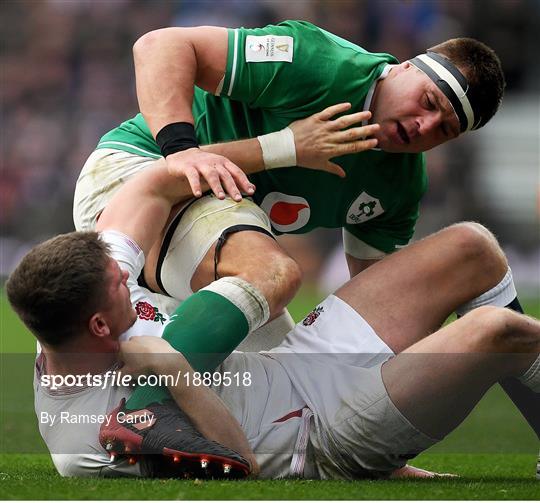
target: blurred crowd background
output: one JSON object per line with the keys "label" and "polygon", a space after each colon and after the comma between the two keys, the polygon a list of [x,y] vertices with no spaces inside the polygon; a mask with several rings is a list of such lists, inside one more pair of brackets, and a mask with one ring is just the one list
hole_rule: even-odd
{"label": "blurred crowd background", "polygon": [[[0,6],[1,138],[0,215],[0,276],[5,277],[31,245],[58,233],[72,230],[72,194],[79,171],[102,134],[137,113],[131,46],[146,31],[167,26],[221,25],[254,27],[289,19],[305,19],[373,51],[390,52],[402,61],[445,39],[458,36],[476,37],[495,49],[502,61],[507,81],[506,97],[499,113],[486,127],[428,153],[430,187],[424,201],[416,239],[453,222],[471,218],[489,226],[497,235],[510,258],[518,284],[537,295],[540,282],[540,147],[540,66],[538,60],[540,21],[539,0],[283,0],[201,0],[197,1],[157,0],[3,0]],[[322,291],[328,291],[345,279],[345,268],[339,250],[340,232],[322,230],[301,238],[285,237],[283,243],[301,262],[308,281],[318,282]]]}

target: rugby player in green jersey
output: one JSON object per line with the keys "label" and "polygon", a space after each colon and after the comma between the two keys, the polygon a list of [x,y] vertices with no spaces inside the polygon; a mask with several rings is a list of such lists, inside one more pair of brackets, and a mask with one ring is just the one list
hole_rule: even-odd
{"label": "rugby player in green jersey", "polygon": [[[423,152],[466,132],[483,126],[495,113],[502,99],[504,80],[499,60],[492,50],[473,39],[454,39],[435,46],[425,53],[401,64],[390,54],[373,54],[307,22],[291,21],[259,29],[229,29],[212,27],[162,29],[144,35],[134,46],[137,91],[141,114],[104,136],[83,170],[76,189],[75,219],[78,229],[91,229],[118,181],[155,162],[165,162],[171,174],[188,178],[195,196],[201,196],[200,175],[205,178],[216,195],[196,201],[176,217],[148,257],[145,279],[150,288],[181,300],[210,283],[215,296],[193,308],[195,295],[184,305],[186,318],[198,320],[186,337],[199,342],[206,349],[215,338],[227,338],[232,348],[269,319],[277,318],[300,284],[300,269],[276,243],[270,233],[304,233],[316,227],[342,228],[351,276],[408,243],[413,234],[420,199],[427,188]],[[362,143],[358,127],[343,131],[343,118],[325,117],[327,127],[341,133],[341,141],[349,143],[335,163],[324,166],[329,172],[300,170],[296,166],[321,167],[300,161],[304,153],[297,149],[298,139],[288,124],[337,103],[350,102],[351,112],[370,111],[373,123],[379,125],[370,144]],[[256,186],[255,192],[237,166],[249,172],[266,168],[249,178]],[[241,199],[238,187],[252,196],[258,207]],[[236,321],[236,310],[243,312],[246,322],[240,327]],[[208,313],[220,312],[219,325]],[[235,200],[225,199],[225,191]]]}

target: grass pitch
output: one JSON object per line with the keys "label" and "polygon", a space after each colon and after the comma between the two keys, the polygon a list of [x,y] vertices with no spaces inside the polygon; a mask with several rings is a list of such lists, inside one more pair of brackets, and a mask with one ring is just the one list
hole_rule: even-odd
{"label": "grass pitch", "polygon": [[[111,480],[65,479],[58,477],[37,430],[37,423],[33,413],[32,390],[32,357],[35,347],[34,340],[10,310],[4,297],[0,297],[0,498],[11,500],[89,499],[104,500],[184,499],[201,500],[215,499],[232,500],[270,499],[277,500],[326,500],[393,499],[408,500],[447,499],[538,500],[540,495],[540,483],[534,477],[539,445],[536,437],[500,389],[492,388],[467,420],[441,443],[415,459],[413,464],[427,469],[458,474],[460,478],[429,481],[356,481],[352,482],[287,480],[283,481],[200,481],[119,479]],[[305,289],[302,295],[294,300],[291,311],[295,319],[301,319],[320,299],[312,291]],[[525,304],[526,312],[540,319],[540,302],[536,299]]]}
{"label": "grass pitch", "polygon": [[0,493],[4,499],[58,499],[135,500],[156,499],[179,500],[259,500],[377,500],[381,499],[418,500],[432,499],[533,500],[538,499],[540,482],[532,480],[533,457],[525,454],[454,454],[450,455],[424,454],[417,464],[437,469],[468,473],[459,479],[430,481],[356,481],[352,482],[287,480],[281,481],[198,481],[117,479],[113,480],[61,479],[56,473],[47,455],[5,455],[0,458]]}
{"label": "grass pitch", "polygon": [[438,480],[380,481],[369,480],[349,482],[304,480],[239,481],[159,480],[118,479],[112,480],[78,479],[63,479],[58,476],[47,454],[5,454],[0,457],[0,494],[3,499],[30,500],[70,500],[92,499],[99,500],[160,500],[333,500],[448,500],[452,499],[505,500],[537,500],[540,491],[539,482],[532,479],[534,454],[424,454],[418,458],[416,465],[465,474],[457,479]]}

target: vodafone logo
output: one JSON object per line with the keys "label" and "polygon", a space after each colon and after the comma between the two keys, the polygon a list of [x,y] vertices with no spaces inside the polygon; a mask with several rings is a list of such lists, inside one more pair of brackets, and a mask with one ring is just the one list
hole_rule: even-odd
{"label": "vodafone logo", "polygon": [[303,197],[289,195],[278,192],[271,192],[266,195],[260,206],[268,215],[274,229],[280,232],[291,232],[300,229],[308,223],[310,216],[310,207],[307,201]]}

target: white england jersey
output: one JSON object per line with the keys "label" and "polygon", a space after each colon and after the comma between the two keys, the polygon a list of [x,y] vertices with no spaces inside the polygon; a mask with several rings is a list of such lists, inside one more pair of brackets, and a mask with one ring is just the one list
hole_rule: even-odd
{"label": "white england jersey", "polygon": [[127,283],[130,293],[131,302],[137,313],[137,320],[119,339],[123,341],[135,336],[145,335],[161,337],[165,326],[169,321],[169,315],[161,310],[157,299],[157,295],[142,287],[138,283],[138,279],[144,266],[145,260],[144,255],[138,244],[124,234],[113,231],[106,231],[101,233],[101,238],[109,245],[111,255],[118,263],[121,269],[129,273]]}
{"label": "white england jersey", "polygon": [[[259,354],[236,352],[218,370],[231,376],[231,386],[215,387],[216,392],[222,397],[243,428],[260,465],[263,477],[271,478],[302,475],[311,414],[304,402],[294,390],[287,375],[277,362]],[[46,371],[46,359],[42,353],[37,359],[34,384],[35,392],[35,406],[40,432],[52,456],[53,462],[62,476],[144,476],[144,464],[129,465],[124,458],[111,464],[108,453],[100,446],[98,439],[100,420],[118,405],[121,399],[130,397],[133,388],[113,386],[94,387],[90,386],[65,386],[53,391],[39,384]],[[121,233],[106,231],[101,237],[110,247],[111,256],[118,261],[121,269],[129,272],[128,283],[132,303],[138,314],[136,322],[120,339],[126,340],[134,336],[146,335],[161,336],[170,317],[158,309],[152,293],[136,284],[144,263],[144,256],[137,243]],[[241,382],[248,374],[251,384]],[[270,374],[272,386],[267,382]]]}
{"label": "white england jersey", "polygon": [[[241,426],[261,468],[261,478],[276,478],[292,476],[315,478],[358,478],[372,472],[387,472],[404,465],[409,453],[419,452],[436,442],[415,429],[390,401],[381,377],[381,364],[392,356],[392,352],[360,315],[338,297],[330,296],[291,331],[281,345],[267,353],[234,353],[216,370],[221,376],[220,384],[213,380],[213,388],[224,401]],[[144,462],[131,466],[124,459],[113,464],[97,440],[101,418],[117,406],[121,398],[128,398],[132,388],[114,387],[66,387],[54,390],[40,386],[40,376],[47,371],[44,357],[36,360],[35,405],[41,434],[51,453],[57,470],[64,476],[115,476],[148,474]],[[110,244],[112,256],[128,271],[133,306],[139,305],[137,322],[121,338],[146,334],[160,336],[169,318],[152,305],[152,295],[137,285],[136,281],[145,260],[138,246],[127,237],[117,233],[106,233],[103,237]]]}
{"label": "white england jersey", "polygon": [[[109,456],[99,443],[98,438],[100,423],[106,413],[117,407],[122,398],[129,398],[133,388],[114,386],[64,386],[54,390],[40,385],[41,376],[47,373],[44,355],[40,353],[36,361],[34,385],[35,393],[35,406],[40,432],[52,456],[53,461],[59,473],[65,476],[100,476],[141,475],[141,465],[129,465],[125,460],[115,463],[110,463]],[[126,340],[134,336],[147,335],[160,337],[170,317],[158,308],[153,294],[138,285],[137,280],[144,265],[144,256],[139,246],[128,237],[118,232],[106,231],[101,234],[102,239],[109,245],[111,256],[118,262],[121,269],[129,272],[127,283],[130,291],[132,305],[137,312],[137,321],[119,339]]]}
{"label": "white england jersey", "polygon": [[40,433],[50,452],[54,464],[60,475],[90,477],[106,476],[141,475],[141,465],[128,465],[126,458],[111,464],[109,455],[101,446],[98,439],[101,420],[118,405],[122,398],[128,398],[132,388],[108,386],[104,389],[93,387],[64,386],[56,390],[48,389],[40,384],[41,377],[47,373],[45,360],[42,354],[37,357],[34,382],[35,398],[35,407]]}

